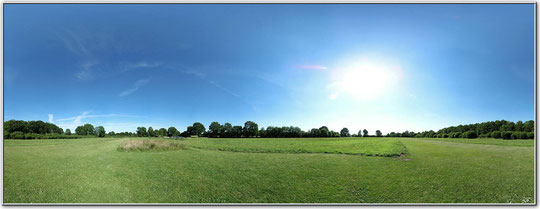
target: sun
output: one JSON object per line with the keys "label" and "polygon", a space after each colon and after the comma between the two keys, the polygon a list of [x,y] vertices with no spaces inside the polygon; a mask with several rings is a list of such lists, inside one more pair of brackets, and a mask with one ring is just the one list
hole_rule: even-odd
{"label": "sun", "polygon": [[341,68],[335,69],[331,74],[332,83],[328,86],[332,93],[330,94],[329,99],[334,100],[341,97],[352,97],[353,99],[370,100],[383,96],[393,88],[401,77],[402,71],[400,66],[380,61],[368,60],[363,59],[348,64]]}

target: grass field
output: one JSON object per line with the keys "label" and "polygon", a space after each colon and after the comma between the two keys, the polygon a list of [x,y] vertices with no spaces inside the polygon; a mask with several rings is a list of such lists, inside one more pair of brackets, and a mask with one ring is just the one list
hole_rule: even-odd
{"label": "grass field", "polygon": [[235,138],[223,139],[219,138],[193,139],[187,138],[184,143],[190,147],[215,150],[241,152],[264,153],[322,153],[347,154],[373,156],[385,156],[387,157],[398,156],[403,153],[406,153],[406,148],[398,139],[384,138],[297,138]]}
{"label": "grass field", "polygon": [[[4,203],[534,203],[534,141],[519,143],[512,141],[483,140],[480,145],[467,140],[459,141],[447,141],[436,139],[381,138],[315,139],[194,139],[182,140],[187,149],[165,151],[137,152],[116,151],[122,142],[130,139],[91,138],[87,139],[41,140],[4,140]],[[399,158],[366,155],[393,155],[404,151],[407,155]]]}

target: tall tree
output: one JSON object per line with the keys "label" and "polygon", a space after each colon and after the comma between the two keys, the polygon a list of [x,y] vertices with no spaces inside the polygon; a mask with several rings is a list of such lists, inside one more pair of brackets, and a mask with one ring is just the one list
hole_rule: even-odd
{"label": "tall tree", "polygon": [[78,135],[86,135],[86,134],[85,130],[83,126],[78,126],[77,128],[76,126],[75,133]]}
{"label": "tall tree", "polygon": [[156,135],[154,129],[151,127],[149,127],[148,130],[148,136],[151,137],[155,137]]}
{"label": "tall tree", "polygon": [[221,135],[222,129],[222,125],[221,125],[217,122],[212,122],[209,127],[209,137],[219,137]]}
{"label": "tall tree", "polygon": [[224,137],[232,137],[232,125],[229,123],[225,123],[223,126],[223,133]]}
{"label": "tall tree", "polygon": [[169,127],[167,133],[168,136],[171,137],[175,137],[180,135],[179,131],[174,127]]}
{"label": "tall tree", "polygon": [[83,126],[85,133],[84,135],[94,135],[94,126],[90,124],[87,124],[83,125]]}
{"label": "tall tree", "polygon": [[376,136],[378,137],[382,137],[382,134],[380,130],[376,130]]}
{"label": "tall tree", "polygon": [[340,132],[340,136],[343,137],[350,137],[350,134],[348,128],[343,128]]}
{"label": "tall tree", "polygon": [[258,124],[254,122],[250,121],[245,122],[243,132],[243,133],[245,137],[254,137],[258,135]]}
{"label": "tall tree", "polygon": [[144,137],[148,136],[147,131],[148,130],[144,127],[137,127],[137,128],[136,132],[138,137]]}
{"label": "tall tree", "polygon": [[71,135],[71,130],[70,129],[66,129],[65,134],[66,135]]}
{"label": "tall tree", "polygon": [[323,126],[319,128],[320,131],[319,135],[320,133],[320,137],[326,137],[330,136],[330,132],[328,128],[325,126]]}
{"label": "tall tree", "polygon": [[159,131],[159,136],[162,137],[167,136],[167,130],[164,128],[160,128]]}
{"label": "tall tree", "polygon": [[106,132],[103,126],[100,126],[96,127],[94,132],[97,137],[105,137],[105,134]]}
{"label": "tall tree", "polygon": [[202,136],[206,129],[205,129],[204,125],[198,122],[195,122],[192,127],[193,127],[193,131],[194,135],[201,136]]}
{"label": "tall tree", "polygon": [[231,133],[231,137],[235,138],[239,138],[243,136],[242,135],[243,130],[242,126],[233,126],[232,129]]}
{"label": "tall tree", "polygon": [[363,135],[364,137],[368,137],[369,135],[368,136],[368,132],[365,128],[363,131]]}

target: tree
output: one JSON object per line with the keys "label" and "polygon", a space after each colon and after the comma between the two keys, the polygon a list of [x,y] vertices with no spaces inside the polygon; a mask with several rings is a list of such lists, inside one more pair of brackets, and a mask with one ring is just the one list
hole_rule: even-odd
{"label": "tree", "polygon": [[368,132],[365,128],[363,131],[363,135],[364,137],[368,137]]}
{"label": "tree", "polygon": [[94,135],[94,126],[90,124],[87,124],[83,125],[83,126],[85,133],[84,135]]}
{"label": "tree", "polygon": [[18,132],[22,132],[24,133],[28,122],[21,120],[10,120],[4,123],[4,131],[6,131],[9,133]]}
{"label": "tree", "polygon": [[203,134],[206,130],[203,124],[199,123],[200,122],[195,122],[192,127],[193,127],[193,135],[202,136]]}
{"label": "tree", "polygon": [[258,134],[258,124],[254,122],[250,121],[246,121],[243,128],[243,133],[245,137],[256,137]]}
{"label": "tree", "polygon": [[524,131],[529,132],[534,132],[534,121],[532,120],[528,120],[530,121],[526,121],[523,126]]}
{"label": "tree", "polygon": [[162,137],[167,136],[167,130],[164,128],[160,128],[158,132],[159,132],[159,136]]}
{"label": "tree", "polygon": [[478,136],[476,132],[471,130],[467,131],[462,134],[462,138],[477,138]]}
{"label": "tree", "polygon": [[65,134],[66,135],[71,135],[71,130],[70,129],[66,129]]}
{"label": "tree", "polygon": [[517,121],[515,124],[515,131],[519,131],[520,132],[524,130],[524,125],[522,121]]}
{"label": "tree", "polygon": [[340,132],[340,136],[343,137],[350,137],[350,134],[348,128],[343,128]]}
{"label": "tree", "polygon": [[209,127],[209,137],[219,137],[221,135],[223,127],[217,122],[212,122],[210,126]]}
{"label": "tree", "polygon": [[319,135],[321,137],[326,137],[330,136],[330,132],[328,128],[325,126],[323,126],[319,128],[319,132],[320,130]]}
{"label": "tree", "polygon": [[83,126],[79,126],[75,129],[75,133],[78,135],[86,135],[85,131]]}
{"label": "tree", "polygon": [[155,137],[156,135],[156,134],[152,127],[149,127],[148,130],[148,136],[151,137]]}
{"label": "tree", "polygon": [[242,126],[233,126],[232,129],[231,133],[231,137],[235,138],[239,138],[243,136],[242,135],[243,130]]}
{"label": "tree", "polygon": [[376,136],[378,137],[382,137],[382,134],[380,130],[376,130]]}
{"label": "tree", "polygon": [[265,128],[263,126],[259,131],[260,138],[261,137],[267,137],[267,133]]}
{"label": "tree", "polygon": [[175,137],[180,135],[179,131],[174,127],[169,127],[167,133],[168,136],[171,137]]}
{"label": "tree", "polygon": [[137,127],[137,131],[136,132],[138,137],[144,137],[148,136],[148,135],[147,131],[145,127]]}
{"label": "tree", "polygon": [[103,126],[99,126],[97,127],[96,127],[94,132],[97,137],[104,137],[106,132]]}
{"label": "tree", "polygon": [[232,125],[229,123],[225,123],[223,126],[223,133],[224,137],[231,137],[232,131]]}
{"label": "tree", "polygon": [[186,130],[188,136],[196,135],[196,133],[193,127],[194,126],[188,126]]}

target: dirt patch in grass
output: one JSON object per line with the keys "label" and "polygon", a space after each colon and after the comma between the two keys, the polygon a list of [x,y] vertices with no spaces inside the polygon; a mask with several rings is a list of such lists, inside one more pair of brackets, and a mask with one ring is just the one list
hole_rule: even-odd
{"label": "dirt patch in grass", "polygon": [[411,159],[405,158],[407,157],[405,153],[402,153],[402,154],[393,158],[395,160],[405,161],[409,161]]}
{"label": "dirt patch in grass", "polygon": [[186,149],[186,146],[178,141],[160,140],[126,140],[128,141],[124,141],[118,146],[117,150],[120,151],[128,152],[135,151],[164,151],[173,150]]}

